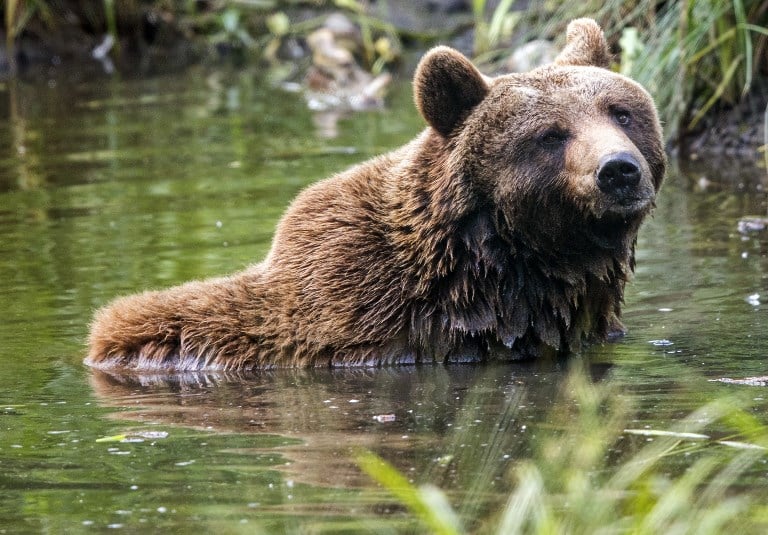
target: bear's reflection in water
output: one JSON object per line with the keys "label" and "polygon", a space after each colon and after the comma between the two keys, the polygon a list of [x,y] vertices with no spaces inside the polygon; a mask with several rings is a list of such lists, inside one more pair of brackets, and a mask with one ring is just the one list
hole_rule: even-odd
{"label": "bear's reflection in water", "polygon": [[[418,366],[368,369],[279,370],[255,373],[205,373],[125,375],[93,370],[90,381],[100,404],[118,409],[112,417],[149,424],[183,426],[217,433],[272,434],[297,439],[295,444],[274,449],[289,462],[277,467],[296,481],[329,487],[359,487],[373,484],[355,465],[355,453],[362,448],[373,450],[411,476],[417,484],[427,482],[462,492],[488,492],[492,487],[501,492],[511,463],[532,453],[535,428],[546,423],[568,374],[563,363],[518,363],[503,365]],[[590,366],[593,377],[603,377],[607,367]]]}

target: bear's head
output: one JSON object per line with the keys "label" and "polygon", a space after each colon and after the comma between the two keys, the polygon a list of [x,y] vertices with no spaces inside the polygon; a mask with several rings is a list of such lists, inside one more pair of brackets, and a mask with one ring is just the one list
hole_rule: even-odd
{"label": "bear's head", "polygon": [[530,71],[491,78],[483,75],[461,53],[446,47],[433,48],[421,61],[414,77],[415,104],[449,154],[450,174],[468,184],[479,207],[491,211],[498,229],[541,249],[575,251],[591,247],[616,250],[631,247],[642,219],[651,211],[664,175],[666,163],[658,117],[651,97],[639,84],[608,69],[610,56],[602,30],[592,19],[577,19],[568,25],[566,46],[553,63]]}

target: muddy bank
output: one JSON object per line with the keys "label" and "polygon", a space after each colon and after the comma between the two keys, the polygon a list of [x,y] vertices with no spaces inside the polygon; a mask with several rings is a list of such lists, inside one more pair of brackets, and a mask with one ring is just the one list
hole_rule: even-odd
{"label": "muddy bank", "polygon": [[[158,3],[137,5],[117,3],[113,14],[106,14],[101,6],[64,0],[42,10],[33,8],[28,20],[19,23],[18,32],[11,41],[16,44],[9,51],[7,33],[0,30],[0,76],[8,76],[15,67],[21,76],[33,76],[76,67],[97,72],[145,75],[179,70],[199,62],[227,62],[244,63],[262,60],[275,39],[281,41],[276,51],[284,60],[306,55],[309,51],[305,37],[321,24],[326,16],[340,11],[333,4],[264,2],[254,7],[234,3],[228,7],[215,2],[200,0],[185,8],[167,8]],[[362,5],[345,13],[359,26],[358,32],[370,33],[373,39],[388,31],[408,45],[423,48],[436,41],[450,42],[466,50],[472,41],[465,36],[471,31],[472,19],[468,4],[463,0],[416,0],[406,3],[382,0],[362,11]]]}
{"label": "muddy bank", "polygon": [[766,126],[768,119],[768,79],[756,80],[753,90],[739,105],[717,111],[707,116],[699,127],[683,139],[680,149],[680,156],[689,159],[716,159],[723,158],[753,160],[760,162],[764,159],[768,141]]}
{"label": "muddy bank", "polygon": [[190,20],[165,10],[150,6],[117,10],[113,29],[101,9],[66,1],[50,6],[44,14],[38,11],[19,28],[15,39],[10,40],[4,30],[0,42],[0,76],[6,78],[15,74],[22,79],[31,80],[66,77],[87,79],[119,73],[123,75],[152,75],[165,72],[176,72],[202,60],[210,47],[203,35],[196,32]]}

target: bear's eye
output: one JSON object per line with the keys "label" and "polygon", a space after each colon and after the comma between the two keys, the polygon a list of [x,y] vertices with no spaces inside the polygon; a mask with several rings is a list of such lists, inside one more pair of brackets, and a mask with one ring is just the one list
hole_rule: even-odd
{"label": "bear's eye", "polygon": [[562,147],[568,139],[568,133],[558,129],[550,129],[541,134],[538,139],[540,145],[550,150]]}
{"label": "bear's eye", "polygon": [[631,122],[631,116],[629,112],[625,110],[619,109],[614,109],[613,112],[614,120],[621,126],[629,126]]}

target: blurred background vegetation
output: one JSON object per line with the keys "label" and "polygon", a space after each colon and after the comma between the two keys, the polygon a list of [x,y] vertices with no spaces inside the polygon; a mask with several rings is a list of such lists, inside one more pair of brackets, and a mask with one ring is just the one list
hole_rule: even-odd
{"label": "blurred background vegetation", "polygon": [[571,2],[508,0],[246,0],[4,0],[5,36],[4,71],[12,76],[32,64],[61,63],[83,56],[114,62],[116,71],[150,74],[180,68],[202,61],[225,61],[273,65],[279,62],[296,62],[313,54],[306,40],[333,13],[343,13],[356,29],[355,59],[370,73],[401,70],[404,77],[419,52],[438,42],[451,44],[474,57],[489,72],[508,70],[505,60],[524,44],[544,40],[559,48],[568,21],[578,16],[594,16],[604,28],[616,57],[615,69],[629,75],[648,87],[657,101],[669,140],[676,141],[716,125],[726,113],[741,123],[761,124],[768,90],[768,0],[692,0],[673,2],[654,0],[620,0]]}

